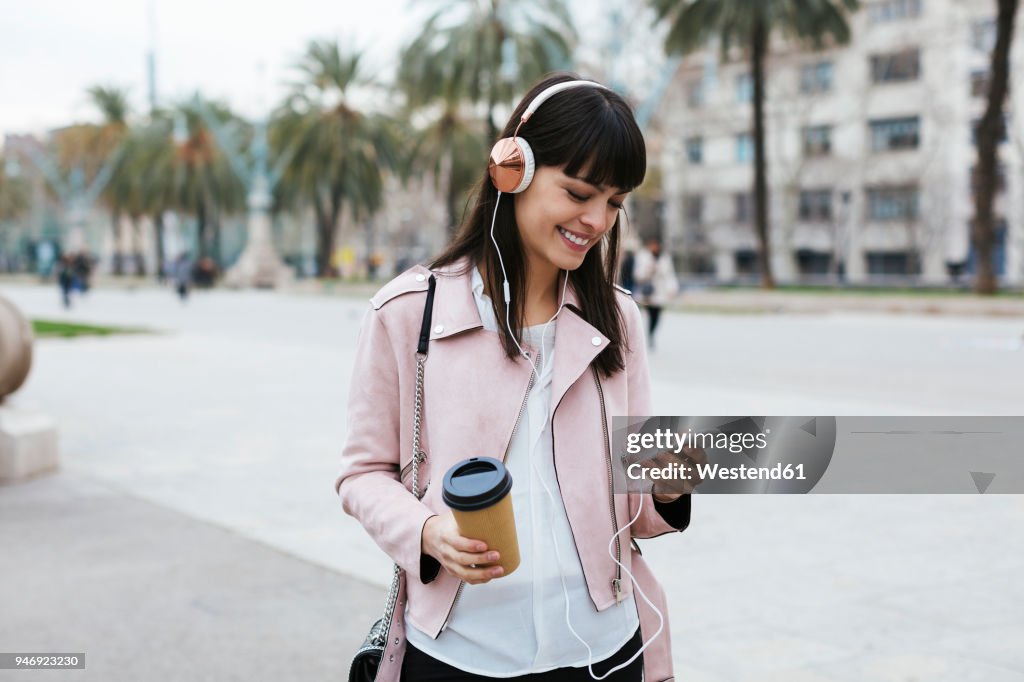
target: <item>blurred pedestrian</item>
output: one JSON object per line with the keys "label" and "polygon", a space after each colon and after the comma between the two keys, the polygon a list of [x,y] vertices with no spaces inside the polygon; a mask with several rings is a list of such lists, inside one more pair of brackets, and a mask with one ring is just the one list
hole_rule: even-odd
{"label": "blurred pedestrian", "polygon": [[207,289],[212,287],[218,274],[218,269],[214,260],[209,256],[203,256],[198,262],[195,267],[194,282],[197,287]]}
{"label": "blurred pedestrian", "polygon": [[90,282],[92,267],[92,263],[90,255],[87,250],[83,248],[73,256],[74,288],[83,294],[87,293],[90,287]]}
{"label": "blurred pedestrian", "polygon": [[663,251],[661,240],[653,237],[636,255],[634,266],[635,285],[639,287],[638,301],[648,310],[648,344],[653,349],[655,345],[655,334],[663,307],[669,303],[678,292],[678,281],[670,255]]}
{"label": "blurred pedestrian", "polygon": [[173,267],[173,276],[175,285],[175,289],[182,303],[186,303],[188,296],[192,278],[193,264],[190,256],[188,252],[182,252],[175,260]]}
{"label": "blurred pedestrian", "polygon": [[61,256],[58,262],[58,271],[57,280],[62,295],[62,299],[65,309],[70,309],[71,305],[71,297],[74,281],[73,263],[70,255],[66,254]]}

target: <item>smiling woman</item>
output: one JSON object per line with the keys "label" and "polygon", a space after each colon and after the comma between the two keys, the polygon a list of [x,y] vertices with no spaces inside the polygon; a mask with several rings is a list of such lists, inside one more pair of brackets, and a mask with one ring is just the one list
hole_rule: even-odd
{"label": "smiling woman", "polygon": [[[478,188],[475,208],[450,245],[428,267],[417,266],[389,283],[373,298],[362,327],[349,402],[349,430],[336,487],[344,507],[395,561],[405,579],[388,604],[400,606],[388,623],[378,682],[514,680],[654,682],[673,678],[665,595],[631,541],[685,529],[689,521],[690,495],[653,495],[653,491],[614,494],[610,431],[612,416],[650,414],[650,384],[640,311],[628,294],[615,288],[622,201],[645,178],[646,147],[630,109],[620,96],[598,84],[564,73],[539,82],[516,108],[493,151],[491,166]],[[476,456],[500,460],[512,482],[510,490],[520,564],[505,574],[500,548],[461,530],[441,491],[446,472]],[[430,480],[421,499],[408,491]]]}

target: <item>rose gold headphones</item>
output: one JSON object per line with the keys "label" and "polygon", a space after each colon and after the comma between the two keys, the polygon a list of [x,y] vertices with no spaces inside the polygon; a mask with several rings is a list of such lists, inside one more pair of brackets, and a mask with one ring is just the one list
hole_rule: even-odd
{"label": "rose gold headphones", "polygon": [[512,136],[497,140],[490,153],[488,168],[492,183],[502,193],[521,193],[531,184],[535,171],[535,162],[533,152],[527,141],[517,136],[520,128],[547,99],[561,91],[577,87],[594,87],[608,89],[603,85],[592,81],[582,80],[574,80],[556,84],[547,88],[537,95],[524,112]]}

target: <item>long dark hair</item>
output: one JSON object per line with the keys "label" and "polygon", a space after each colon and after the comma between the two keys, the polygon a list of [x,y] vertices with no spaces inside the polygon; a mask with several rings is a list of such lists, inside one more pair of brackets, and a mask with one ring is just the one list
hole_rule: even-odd
{"label": "long dark hair", "polygon": [[[531,145],[537,166],[564,166],[564,173],[574,177],[586,170],[585,182],[630,191],[642,183],[646,172],[646,152],[643,138],[629,106],[620,95],[604,88],[576,87],[557,93],[540,106],[518,134]],[[624,368],[625,327],[615,298],[614,281],[619,252],[620,226],[618,218],[602,243],[590,249],[580,267],[568,274],[579,301],[581,316],[609,339],[611,343],[593,362],[606,377]],[[465,257],[485,271],[485,282],[498,320],[505,320],[504,296],[494,294],[503,290],[502,271],[489,234],[497,193],[486,170],[475,192],[475,206],[445,250],[429,266],[433,268],[449,265]],[[510,321],[515,338],[520,339],[525,320],[526,263],[511,195],[499,203],[494,234],[502,253],[511,289]],[[580,79],[576,74],[560,73],[548,76],[533,87],[518,105],[500,135],[511,138],[526,107],[541,91],[557,83]],[[508,358],[516,358],[519,352],[511,335],[503,324],[498,329]]]}

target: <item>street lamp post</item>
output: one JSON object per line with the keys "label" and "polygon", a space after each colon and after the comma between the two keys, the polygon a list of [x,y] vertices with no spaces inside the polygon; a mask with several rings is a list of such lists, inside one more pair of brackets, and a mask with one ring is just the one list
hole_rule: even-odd
{"label": "street lamp post", "polygon": [[109,155],[97,174],[90,181],[86,183],[84,170],[79,166],[74,167],[65,179],[54,162],[34,143],[18,137],[11,137],[7,140],[19,152],[32,163],[52,187],[65,210],[65,219],[67,226],[66,242],[65,249],[70,250],[77,250],[85,247],[85,234],[90,210],[110,181],[123,153],[120,148]]}

